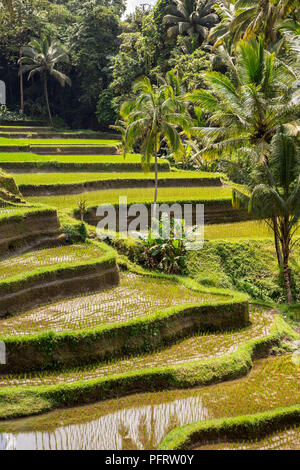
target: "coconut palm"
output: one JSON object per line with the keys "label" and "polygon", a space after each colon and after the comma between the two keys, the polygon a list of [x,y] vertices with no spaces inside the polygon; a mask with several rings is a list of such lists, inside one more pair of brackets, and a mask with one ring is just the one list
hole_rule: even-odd
{"label": "coconut palm", "polygon": [[134,145],[139,144],[142,156],[142,164],[145,170],[149,169],[150,163],[153,157],[155,162],[155,188],[154,205],[156,208],[158,185],[158,153],[164,141],[176,158],[181,158],[184,153],[184,148],[180,134],[180,128],[188,135],[191,125],[191,121],[186,109],[185,103],[179,100],[172,86],[166,82],[159,86],[152,85],[150,81],[147,77],[142,77],[133,84],[133,93],[137,96],[134,100],[123,103],[120,110],[121,118],[125,121],[127,126],[125,136],[124,155],[133,148]]}
{"label": "coconut palm", "polygon": [[279,22],[277,28],[283,35],[285,39],[289,49],[289,57],[291,54],[296,56],[296,60],[300,63],[300,22],[292,19],[287,19]]}
{"label": "coconut palm", "polygon": [[5,8],[12,12],[13,10],[13,0],[2,0],[2,2],[1,2],[4,8]]}
{"label": "coconut palm", "polygon": [[224,43],[234,43],[234,36],[230,30],[230,25],[234,18],[235,12],[235,6],[231,0],[218,0],[214,7],[217,14],[221,21],[216,24],[210,31],[208,38],[208,41],[213,42],[215,48],[219,46]]}
{"label": "coconut palm", "polygon": [[19,60],[19,64],[22,66],[21,73],[29,72],[28,80],[32,78],[36,73],[41,74],[44,85],[44,91],[50,124],[53,125],[53,122],[50,108],[48,92],[48,77],[51,76],[59,82],[61,86],[65,86],[65,84],[71,85],[71,81],[70,78],[60,71],[56,69],[56,66],[61,63],[69,63],[69,58],[67,53],[57,41],[53,41],[49,42],[47,38],[44,36],[39,40],[36,39],[31,41],[28,46],[23,47],[21,50],[22,56]]}
{"label": "coconut palm", "polygon": [[230,70],[230,76],[217,72],[205,72],[203,77],[209,89],[196,90],[188,94],[186,97],[209,114],[208,126],[195,128],[192,132],[203,138],[205,143],[202,150],[195,157],[205,155],[211,158],[234,155],[237,150],[254,146],[261,156],[262,160],[268,156],[270,142],[279,125],[284,125],[292,133],[297,133],[297,119],[299,119],[300,101],[299,95],[300,83],[294,73],[282,63],[276,60],[275,54],[269,54],[264,51],[264,39],[261,35],[258,40],[254,39],[239,42],[234,60],[228,60],[227,64]]}
{"label": "coconut palm", "polygon": [[169,6],[169,14],[165,15],[163,19],[164,22],[170,25],[168,29],[168,36],[174,36],[180,34],[188,35],[194,40],[198,41],[199,46],[208,35],[210,28],[215,25],[218,20],[218,16],[213,12],[212,7],[214,3],[213,0],[174,0],[174,5]]}
{"label": "coconut palm", "polygon": [[242,38],[246,39],[250,36],[260,33],[264,33],[265,37],[266,43],[270,42],[275,43],[279,38],[276,29],[276,25],[278,21],[287,17],[291,13],[295,11],[299,11],[298,0],[237,0],[235,7],[235,16],[230,25],[230,30],[236,40]]}
{"label": "coconut palm", "polygon": [[295,137],[288,136],[285,130],[281,126],[272,139],[270,147],[270,154],[268,162],[264,161],[258,165],[253,173],[250,177],[250,183],[248,187],[250,198],[235,192],[234,203],[235,206],[244,205],[248,206],[249,212],[260,218],[265,219],[274,232],[275,240],[279,240],[279,246],[275,248],[280,250],[286,292],[289,304],[293,302],[289,261],[291,251],[293,246],[300,239],[295,239],[295,235],[299,227],[300,213],[300,148],[299,143]]}
{"label": "coconut palm", "polygon": [[[281,124],[292,134],[298,133],[297,119],[299,120],[300,101],[299,96],[300,83],[292,72],[282,63],[277,61],[275,55],[264,53],[264,40],[261,36],[258,40],[252,39],[247,42],[241,40],[238,44],[236,56],[233,62],[229,56],[227,64],[232,78],[217,72],[208,72],[204,74],[204,78],[210,90],[197,90],[187,96],[192,101],[209,114],[208,126],[191,129],[192,133],[202,138],[202,149],[194,155],[194,159],[201,163],[201,159],[224,159],[237,160],[238,166],[243,165],[245,154],[253,163],[262,162],[267,162],[270,154],[270,142]],[[275,236],[275,242],[278,262],[281,266],[283,262],[279,248],[279,240],[277,236],[277,219],[273,220]]]}

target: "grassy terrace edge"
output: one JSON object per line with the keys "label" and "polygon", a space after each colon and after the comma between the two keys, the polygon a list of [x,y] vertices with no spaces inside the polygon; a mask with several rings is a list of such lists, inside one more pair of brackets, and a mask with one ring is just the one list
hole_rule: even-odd
{"label": "grassy terrace edge", "polygon": [[300,404],[286,408],[278,408],[270,411],[249,415],[245,415],[229,418],[223,418],[189,424],[179,427],[172,431],[167,435],[159,446],[159,450],[187,450],[196,445],[218,442],[253,440],[264,437],[274,432],[278,432],[292,426],[300,424]]}
{"label": "grassy terrace edge", "polygon": [[[11,204],[0,208],[0,223],[5,221],[16,222],[20,221],[26,217],[29,216],[38,214],[43,215],[51,215],[56,214],[56,208],[43,205],[33,205],[25,206],[27,205],[21,206]],[[1,213],[2,209],[4,212]],[[8,210],[8,212],[4,211]]]}
{"label": "grassy terrace edge", "polygon": [[236,351],[221,357],[207,360],[195,361],[189,363],[130,372],[113,376],[68,384],[61,384],[50,386],[32,386],[4,388],[0,391],[0,419],[4,420],[28,416],[45,412],[58,408],[81,405],[103,400],[110,399],[135,393],[150,392],[164,390],[190,388],[196,386],[204,386],[241,377],[247,374],[252,367],[254,360],[268,356],[274,347],[280,347],[283,338],[295,339],[298,335],[289,327],[281,317],[276,317],[269,336],[262,338],[248,341],[238,347]]}
{"label": "grassy terrace edge", "polygon": [[[0,317],[6,317],[17,314],[38,306],[42,303],[43,304],[64,299],[70,297],[70,290],[75,294],[80,295],[95,292],[101,281],[101,287],[113,287],[119,283],[119,274],[116,262],[116,257],[112,255],[108,255],[82,262],[65,263],[38,269],[29,273],[17,275],[9,279],[0,280],[0,308],[1,312]],[[57,294],[59,288],[59,296]]]}
{"label": "grassy terrace edge", "polygon": [[46,280],[48,274],[52,279],[55,274],[59,275],[65,273],[71,272],[78,269],[103,263],[112,262],[116,260],[116,255],[113,249],[112,249],[103,243],[98,243],[93,241],[89,243],[100,247],[105,254],[99,255],[99,257],[94,257],[88,260],[82,261],[75,261],[63,263],[57,263],[54,265],[50,265],[35,269],[0,280],[0,295],[4,295],[13,293],[20,289],[25,288],[28,283],[32,288],[32,282],[42,280]]}
{"label": "grassy terrace edge", "polygon": [[[93,163],[85,162],[60,162],[56,160],[42,161],[41,162],[28,160],[30,161],[4,161],[0,163],[1,167],[2,168],[9,172],[20,172],[20,173],[29,171],[38,172],[42,171],[47,172],[53,172],[57,171],[68,172],[137,172],[142,172],[141,165],[139,162],[126,162],[122,163],[106,162],[91,162]],[[158,162],[160,173],[161,171],[170,172],[170,165],[168,161],[161,162]],[[150,164],[150,170],[154,172],[154,164]]]}

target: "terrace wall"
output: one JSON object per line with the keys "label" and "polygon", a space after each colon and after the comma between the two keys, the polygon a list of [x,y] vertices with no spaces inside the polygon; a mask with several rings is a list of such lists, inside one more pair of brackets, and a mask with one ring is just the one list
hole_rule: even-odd
{"label": "terrace wall", "polygon": [[187,306],[182,306],[165,310],[163,313],[152,314],[124,324],[112,325],[92,330],[45,334],[21,338],[1,338],[6,342],[7,364],[0,367],[0,371],[4,374],[14,372],[60,367],[69,367],[91,363],[155,350],[179,339],[203,331],[229,331],[249,326],[249,311],[247,302],[227,301],[203,305]]}
{"label": "terrace wall", "polygon": [[[33,162],[29,161],[17,162],[1,162],[1,168],[10,172],[17,173],[65,172],[124,172],[141,172],[143,171],[140,163],[133,163],[125,161],[121,163],[100,162],[94,163],[75,163],[60,162],[58,154],[58,160],[50,162]],[[170,171],[170,167],[169,162],[165,161],[163,163],[159,163],[159,171],[161,172]],[[154,164],[152,164],[149,171],[154,171]],[[28,153],[29,157],[30,159],[30,153]]]}
{"label": "terrace wall", "polygon": [[[92,181],[81,183],[68,184],[34,185],[19,185],[19,189],[24,197],[36,196],[78,194],[87,191],[130,188],[155,188],[155,181],[151,179],[143,179],[119,179]],[[170,188],[174,187],[178,188],[207,187],[221,187],[222,183],[220,178],[170,178],[166,179],[160,178],[159,183],[160,188]]]}
{"label": "terrace wall", "polygon": [[[246,211],[235,209],[232,205],[231,200],[209,200],[207,201],[178,201],[174,203],[179,204],[183,207],[186,204],[193,203],[192,212],[192,224],[194,225],[197,223],[196,218],[196,204],[204,203],[204,224],[217,224],[237,222],[249,220],[253,219]],[[96,226],[104,217],[100,217],[96,215],[97,207],[90,207],[85,215],[85,220],[88,224]],[[141,227],[141,231],[147,229],[151,224],[152,217],[151,214],[151,204],[146,204],[148,212],[148,223],[147,227]],[[119,206],[115,205],[116,213],[117,224],[116,231],[119,231],[119,213],[120,211]],[[137,216],[127,216],[127,224],[131,223]],[[74,210],[74,216],[79,219],[79,214],[78,210]],[[167,203],[171,205],[173,202]],[[128,205],[129,208],[132,205]]]}
{"label": "terrace wall", "polygon": [[0,218],[0,257],[12,255],[39,244],[44,237],[57,237],[60,233],[60,224],[55,210],[46,210],[44,211],[27,213],[4,218]]}
{"label": "terrace wall", "polygon": [[115,257],[107,260],[84,264],[73,265],[57,268],[34,272],[24,278],[18,278],[14,280],[0,283],[0,318],[18,314],[24,311],[47,303],[61,300],[67,298],[95,292],[118,285],[120,281],[119,271],[116,262]]}

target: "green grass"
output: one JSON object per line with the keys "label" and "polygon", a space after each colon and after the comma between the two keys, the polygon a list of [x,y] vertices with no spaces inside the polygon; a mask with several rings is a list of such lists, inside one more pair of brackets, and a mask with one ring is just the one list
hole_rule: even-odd
{"label": "green grass", "polygon": [[[215,201],[231,200],[231,196],[232,192],[230,187],[207,188],[160,188],[158,192],[158,202],[165,202],[188,201],[197,201],[201,202],[217,200]],[[127,196],[128,203],[153,203],[154,197],[154,188],[134,189],[129,189],[92,191],[84,193],[84,197],[88,206],[97,206],[101,204],[119,204],[119,196]],[[32,203],[37,203],[46,204],[61,209],[71,209],[77,207],[80,195],[64,195],[60,196],[30,197],[27,199]]]}
{"label": "green grass", "polygon": [[[105,291],[64,300],[48,305],[33,309],[17,316],[0,320],[0,335],[13,336],[20,334],[34,334],[43,331],[53,331],[82,330],[108,324],[120,324],[144,316],[146,312],[150,314],[158,310],[178,305],[206,302],[229,300],[226,297],[207,293],[195,292],[177,283],[168,280],[143,277],[131,273],[123,275],[121,285]],[[89,250],[76,247],[72,250],[66,251],[66,258],[63,262],[72,264],[72,259],[77,250],[78,254],[77,263],[86,259],[90,260],[92,256],[101,256],[100,250],[95,247]],[[48,255],[49,264],[45,262],[39,263],[38,256],[36,269],[41,266],[49,266],[55,257],[55,253]],[[63,256],[62,250],[57,250],[57,264],[59,260],[59,254]],[[0,266],[1,274],[4,268],[8,269],[7,263],[4,263],[4,267]],[[25,262],[30,263],[30,258],[25,256]],[[30,265],[32,270],[35,258]],[[82,256],[79,255],[82,250]]]}
{"label": "green grass", "polygon": [[16,218],[20,218],[20,219],[27,215],[30,215],[39,212],[42,214],[51,213],[55,212],[53,208],[46,208],[43,206],[35,205],[26,205],[22,206],[13,205],[9,206],[0,207],[0,221],[3,221],[7,219]]}
{"label": "green grass", "polygon": [[[256,442],[259,437],[265,436],[277,430],[283,429],[288,427],[293,429],[293,425],[300,424],[300,405],[287,407],[287,404],[283,403],[286,408],[271,409],[263,413],[259,413],[246,415],[224,419],[219,419],[189,424],[176,428],[167,435],[160,446],[160,450],[185,450],[190,448],[194,448],[196,443],[199,450],[204,448],[201,444],[209,450],[226,447],[229,451],[238,448],[244,449],[251,448],[267,448],[277,450],[284,448],[287,450],[292,450],[286,446],[286,442],[281,442],[278,435],[273,442],[273,446],[267,446],[271,444],[270,437],[266,439],[261,443],[257,445]],[[299,450],[300,437],[299,426],[298,431],[292,440],[296,445],[295,449]],[[225,441],[221,444],[207,445],[207,442],[221,441]],[[287,438],[291,432],[286,432],[279,433]],[[230,442],[233,440],[240,441],[240,446]],[[278,379],[278,386],[281,387]],[[229,441],[226,445],[226,439]],[[244,437],[245,441],[241,442]]]}
{"label": "green grass", "polygon": [[[253,439],[243,439],[240,437],[235,441],[226,441],[224,437],[224,442],[200,445],[199,447],[193,447],[193,450],[264,450],[273,450],[277,451],[284,450],[288,451],[300,449],[300,426],[297,426],[300,420],[300,405],[296,408],[294,407],[287,409],[276,410],[279,414],[286,413],[282,420],[278,416],[277,420],[282,426],[283,430],[276,432],[270,432],[270,427],[273,427],[270,418],[271,413],[263,413],[266,418],[267,430],[263,433],[265,436],[258,436],[258,426],[253,427],[256,435],[253,433]],[[240,423],[246,417],[242,417],[238,419]],[[299,413],[295,414],[294,410],[299,410]],[[287,412],[289,412],[291,416],[286,416]],[[260,434],[262,434],[262,429],[260,429]],[[252,415],[249,419],[253,420]],[[292,424],[294,419],[295,425]]]}
{"label": "green grass", "polygon": [[109,139],[74,139],[70,138],[64,139],[59,139],[55,138],[51,139],[32,139],[28,138],[26,139],[10,138],[0,137],[0,146],[15,146],[19,147],[26,146],[49,146],[54,147],[65,146],[69,147],[70,146],[114,146],[120,141]]}
{"label": "green grass", "polygon": [[239,222],[224,224],[220,224],[206,225],[204,237],[209,240],[223,239],[262,239],[266,238],[268,239],[273,238],[273,233],[269,226],[265,222],[261,221],[248,221],[244,222]]}
{"label": "green grass", "polygon": [[[247,297],[232,291],[207,289],[188,279],[179,277],[146,272],[142,278],[135,278],[129,293],[121,287],[116,299],[111,306],[111,290],[92,302],[94,296],[79,297],[48,306],[44,309],[27,312],[21,320],[17,336],[12,335],[16,325],[8,331],[10,320],[5,319],[1,322],[2,332],[11,335],[0,337],[5,342],[10,359],[7,372],[35,370],[47,368],[68,367],[155,350],[179,339],[193,334],[197,331],[218,330],[229,331],[247,326],[248,318]],[[32,280],[20,275],[13,278],[14,284]],[[38,330],[36,334],[26,334],[26,326],[34,327],[33,321]],[[6,283],[0,280],[0,288],[11,289],[12,281]],[[112,257],[101,258],[100,264],[114,262]],[[81,266],[66,266],[69,271],[79,270]],[[48,328],[55,329],[56,320],[59,329],[69,330],[53,332]],[[153,311],[163,305],[170,305],[170,301],[173,306]],[[57,265],[46,269],[54,271],[61,268]],[[144,285],[138,293],[138,279]],[[46,330],[40,332],[44,322],[47,321]],[[100,321],[100,326],[90,327]],[[78,329],[70,330],[70,326]],[[137,273],[145,271],[138,269]],[[19,317],[14,317],[17,323]],[[82,268],[86,269],[86,262]],[[94,265],[90,264],[92,271]]]}
{"label": "green grass", "polygon": [[[274,318],[262,307],[252,305],[250,315],[251,326],[236,331],[197,333],[191,337],[180,340],[172,345],[166,345],[164,349],[139,355],[134,358],[124,358],[106,363],[94,364],[90,366],[51,372],[47,371],[38,373],[17,374],[3,375],[0,379],[0,387],[34,385],[51,385],[61,383],[71,383],[75,381],[88,380],[95,378],[116,375],[126,372],[148,368],[180,364],[192,361],[216,358],[237,350],[239,346],[247,341],[263,337],[269,334]],[[0,321],[0,332],[4,323],[6,330],[11,327],[14,332],[22,332],[18,325],[26,329],[26,317],[22,316],[10,321]],[[115,293],[111,292],[111,301],[114,302]],[[121,300],[115,302],[115,307],[120,306]],[[37,324],[33,318],[33,323]],[[177,294],[181,295],[182,291]]]}
{"label": "green grass", "polygon": [[[12,174],[17,185],[45,185],[68,184],[81,183],[91,181],[137,179],[150,179],[154,180],[155,176],[154,172],[142,173],[144,172],[109,173],[101,172],[89,173],[55,173],[23,174]],[[180,172],[173,172],[160,174],[158,179],[195,179],[202,178],[209,179],[219,177],[211,173],[203,172],[194,172],[182,171]]]}
{"label": "green grass", "polygon": [[[0,390],[0,419],[5,419],[39,413],[63,406],[73,406],[122,396],[134,393],[138,390],[147,392],[172,389],[186,388],[217,383],[246,375],[252,369],[252,359],[262,357],[267,357],[272,349],[281,345],[281,336],[290,334],[287,325],[282,321],[276,323],[276,328],[271,336],[249,341],[241,345],[235,352],[219,358],[192,362],[157,368],[146,369],[125,373],[111,377],[104,377],[65,384],[64,383],[51,386],[46,385],[31,387],[6,387]],[[299,392],[297,372],[297,367],[292,363],[291,358],[286,357],[263,361],[261,367],[255,367],[251,372],[250,377],[227,384],[220,384],[201,389],[200,394],[205,404],[216,417],[231,416],[268,410],[284,405],[289,406],[299,403]],[[49,345],[44,344],[45,349],[49,354]],[[194,390],[193,394],[200,393]]]}
{"label": "green grass", "polygon": [[6,279],[10,277],[48,266],[69,263],[93,259],[100,257],[104,254],[103,248],[104,244],[96,244],[88,243],[86,244],[67,245],[51,248],[37,250],[15,257],[0,261],[0,280]]}
{"label": "green grass", "polygon": [[141,156],[137,154],[133,154],[127,155],[125,159],[122,155],[98,155],[94,156],[88,155],[76,155],[72,156],[58,155],[39,155],[32,153],[8,153],[2,152],[0,155],[0,162],[39,162],[43,163],[46,162],[75,163],[122,163],[126,162],[131,163],[141,163]]}
{"label": "green grass", "polygon": [[[200,283],[207,286],[224,287],[234,289],[248,293],[253,298],[267,301],[280,302],[284,302],[284,288],[282,279],[279,275],[278,265],[276,255],[273,239],[255,240],[251,240],[249,235],[248,239],[237,239],[225,240],[224,226],[220,225],[219,231],[220,235],[220,239],[212,240],[204,244],[200,251],[191,251],[188,255],[187,264],[189,275],[195,279]],[[300,300],[300,271],[299,267],[300,257],[300,245],[299,243],[294,246],[290,262],[293,269],[293,292],[296,299]],[[210,226],[205,226],[205,238],[208,238],[207,233],[210,229]],[[258,235],[254,229],[254,235]]]}

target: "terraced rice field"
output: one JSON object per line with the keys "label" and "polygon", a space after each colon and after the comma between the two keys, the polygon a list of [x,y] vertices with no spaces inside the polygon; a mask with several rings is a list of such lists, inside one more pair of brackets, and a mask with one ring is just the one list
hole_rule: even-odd
{"label": "terraced rice field", "polygon": [[258,439],[254,441],[236,442],[227,442],[197,447],[193,448],[193,450],[300,450],[300,427],[295,427],[293,428],[284,430],[284,431],[272,434],[268,436],[263,439]]}
{"label": "terraced rice field", "polygon": [[126,155],[125,160],[123,155],[75,155],[70,156],[62,155],[39,155],[32,153],[26,153],[22,152],[16,153],[8,153],[2,152],[0,155],[0,162],[42,162],[80,163],[137,163],[141,163],[141,156],[137,154],[132,154]]}
{"label": "terraced rice field", "polygon": [[14,217],[12,216],[22,215],[30,212],[31,213],[40,211],[45,209],[45,208],[34,206],[28,205],[20,206],[22,205],[18,206],[6,206],[0,207],[0,221],[2,219],[1,218]]}
{"label": "terraced rice field", "polygon": [[244,222],[238,222],[219,225],[219,224],[206,225],[204,231],[204,235],[205,239],[211,240],[222,239],[240,239],[254,239],[273,238],[273,233],[269,226],[265,222],[261,221],[248,221]]}
{"label": "terraced rice field", "polygon": [[[1,439],[7,447],[10,443],[13,448],[22,448],[22,445],[30,443],[30,448],[84,449],[155,449],[170,430],[177,426],[192,422],[224,417],[252,414],[277,408],[283,405],[287,407],[299,403],[300,394],[299,381],[299,370],[293,363],[290,356],[280,356],[257,361],[249,374],[241,379],[206,387],[183,390],[138,394],[85,406],[55,411],[41,416],[8,422],[4,424],[0,423],[0,430],[5,432]],[[299,430],[291,428],[294,434],[290,433],[292,443],[297,447],[299,440]],[[277,433],[282,443],[287,433]]]}
{"label": "terraced rice field", "polygon": [[116,323],[120,323],[149,314],[164,308],[187,303],[199,303],[214,300],[224,300],[222,296],[199,293],[188,289],[180,284],[160,279],[145,277],[126,273],[122,275],[121,285],[109,290],[81,297],[70,299],[31,310],[21,315],[0,320],[0,334],[14,336],[35,333],[48,330],[63,331],[77,329],[90,328],[101,325]]}
{"label": "terraced rice field", "polygon": [[[300,395],[300,369],[287,355],[257,361],[248,376],[234,381],[195,389],[135,395],[75,409],[60,410],[35,418],[0,424],[0,448],[22,448],[24,438],[29,448],[156,449],[164,436],[176,426],[195,421],[250,414],[299,403]],[[0,320],[0,336],[24,336],[48,331],[63,332],[123,323],[173,306],[226,300],[225,296],[198,292],[166,279],[154,278],[126,272],[121,274],[121,284],[115,288],[38,307],[17,316]],[[188,362],[220,357],[233,352],[246,341],[268,336],[274,320],[273,314],[263,307],[252,306],[250,310],[250,326],[241,330],[216,333],[196,334],[154,352],[70,369],[0,376],[0,390],[17,386],[24,390],[28,386],[67,384],[157,367],[183,365]],[[154,172],[145,174],[140,166],[141,155],[129,155],[124,159],[122,155],[39,155],[28,153],[23,150],[18,153],[0,153],[0,162],[20,163],[16,170],[23,167],[24,162],[35,162],[34,172],[40,167],[41,172],[36,174],[16,173],[14,177],[18,185],[63,185],[115,179],[154,179]],[[55,265],[95,259],[104,254],[98,246],[78,244],[32,252],[0,262],[0,281],[16,275],[24,275],[33,270]],[[43,204],[69,211],[77,207],[82,196],[89,207],[101,204],[119,204],[119,196],[125,196],[123,190],[87,191],[81,195],[49,196],[27,198],[33,204]],[[232,194],[231,186],[193,188],[159,188],[159,202],[192,201],[230,201]],[[199,449],[274,449],[300,449],[300,427],[280,432],[255,442],[217,443]],[[257,221],[205,226],[205,239],[232,238],[266,238],[272,235],[266,226]],[[111,139],[80,139],[74,135],[74,139],[0,138],[0,145],[16,146],[57,147],[96,147],[115,146],[120,141]],[[150,188],[125,189],[128,203],[153,203],[154,189]],[[159,174],[159,179],[190,178],[215,178],[223,175],[213,173],[172,171]],[[27,212],[28,208],[3,208],[3,216]],[[105,172],[90,172],[89,164],[107,164]],[[134,171],[124,173],[120,167],[124,163],[133,164]],[[59,172],[59,163],[68,164],[67,173]],[[51,173],[41,173],[46,164],[50,164]],[[71,164],[80,164],[81,166],[72,168]],[[118,172],[108,171],[118,167]],[[22,431],[29,434],[18,435]]]}
{"label": "terraced rice field", "polygon": [[38,138],[30,139],[10,138],[0,137],[0,146],[18,146],[20,147],[25,146],[58,147],[63,146],[67,147],[74,146],[115,146],[119,142],[118,140],[104,139],[75,139],[58,139],[60,138],[52,139],[36,139]]}
{"label": "terraced rice field", "polygon": [[24,255],[15,257],[0,261],[0,280],[4,279],[44,267],[49,266],[68,263],[69,264],[94,259],[100,257],[104,254],[103,250],[97,245],[90,244],[74,245],[66,246],[66,245],[53,248],[43,249],[27,253]]}
{"label": "terraced rice field", "polygon": [[0,376],[0,387],[22,385],[46,385],[61,383],[71,383],[83,380],[87,380],[99,377],[104,377],[141,369],[180,364],[196,360],[203,360],[221,356],[236,351],[239,345],[251,339],[255,339],[267,336],[274,319],[272,315],[265,311],[261,307],[251,307],[250,318],[251,323],[249,327],[241,330],[232,332],[199,334],[179,341],[175,344],[153,353],[141,355],[133,358],[127,358],[110,362],[106,364],[95,364],[88,367],[66,370],[62,372],[46,373],[19,375]]}
{"label": "terraced rice field", "polygon": [[[193,201],[226,200],[231,200],[232,191],[230,187],[219,187],[215,188],[207,187],[202,188],[160,188],[158,192],[158,202]],[[84,193],[84,197],[88,206],[97,206],[101,204],[119,204],[119,197],[124,196],[124,189],[119,190],[111,190],[93,191]],[[28,197],[28,201],[33,204],[37,202],[61,209],[77,208],[79,195],[63,195],[61,196]],[[126,189],[126,194],[128,203],[153,203],[154,197],[154,188],[134,189]]]}
{"label": "terraced rice field", "polygon": [[[155,176],[154,172],[150,172],[146,173],[142,172],[134,172],[118,173],[114,172],[107,173],[103,172],[85,173],[78,173],[56,173],[16,174],[12,174],[16,183],[19,185],[45,185],[66,184],[79,183],[91,181],[130,179],[153,179],[154,181]],[[211,179],[217,178],[219,174],[200,172],[179,171],[177,172],[166,172],[159,175],[159,179],[191,179],[191,180],[200,178]]]}

